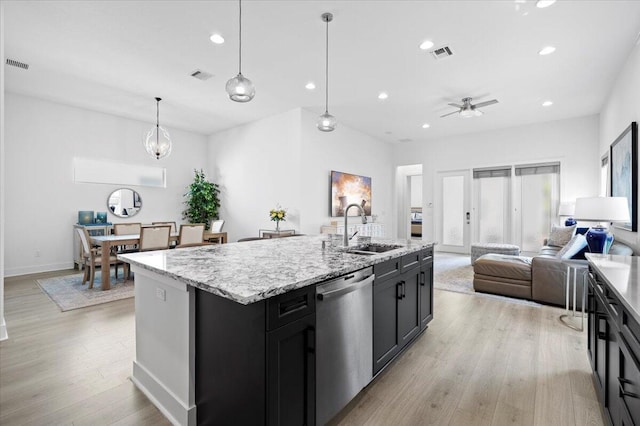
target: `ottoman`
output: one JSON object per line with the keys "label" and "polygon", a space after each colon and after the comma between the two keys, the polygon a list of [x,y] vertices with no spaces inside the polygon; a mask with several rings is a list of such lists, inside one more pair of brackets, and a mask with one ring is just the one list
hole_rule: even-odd
{"label": "ottoman", "polygon": [[471,245],[471,265],[474,265],[475,262],[480,256],[491,253],[518,256],[520,253],[520,249],[517,245],[497,243],[476,243]]}
{"label": "ottoman", "polygon": [[477,259],[474,265],[474,273],[473,286],[476,291],[484,292],[520,298],[531,299],[532,295],[531,285],[532,281],[531,265],[532,261],[530,257],[493,254],[486,254]]}

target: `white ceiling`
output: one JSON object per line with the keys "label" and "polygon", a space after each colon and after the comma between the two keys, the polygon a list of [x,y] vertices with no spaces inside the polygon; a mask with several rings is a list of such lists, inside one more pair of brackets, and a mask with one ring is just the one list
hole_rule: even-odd
{"label": "white ceiling", "polygon": [[[5,56],[31,65],[28,71],[6,65],[5,90],[140,120],[155,122],[155,96],[162,96],[161,122],[167,129],[178,128],[208,134],[301,106],[321,114],[324,110],[324,50],[325,26],[319,15],[328,11],[335,15],[330,27],[330,112],[342,123],[389,142],[405,139],[420,140],[599,113],[616,77],[634,46],[640,27],[640,1],[559,1],[547,9],[537,9],[534,1],[253,1],[243,1],[243,74],[256,84],[256,99],[243,105],[227,100],[224,82],[237,74],[237,1],[5,1]],[[480,101],[498,98],[498,104],[484,108],[485,116],[467,119],[458,116],[438,117],[454,109],[445,105],[468,95]],[[417,47],[424,39],[432,39],[437,47],[448,44],[455,54],[439,62]],[[203,82],[188,76],[197,68],[213,73],[215,77]],[[208,38],[215,31],[226,37],[225,45],[213,45]],[[546,57],[536,54],[545,45],[554,45],[558,51]],[[387,101],[376,99],[380,90],[390,93]],[[303,87],[310,80],[318,87],[312,93]],[[540,104],[549,98],[555,105],[545,108]]]}

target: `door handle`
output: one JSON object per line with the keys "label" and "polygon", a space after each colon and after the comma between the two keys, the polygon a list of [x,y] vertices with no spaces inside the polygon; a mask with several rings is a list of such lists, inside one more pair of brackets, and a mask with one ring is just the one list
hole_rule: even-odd
{"label": "door handle", "polygon": [[402,283],[403,282],[398,282],[396,286],[397,286],[397,293],[396,295],[398,300],[400,300],[403,298]]}
{"label": "door handle", "polygon": [[406,282],[404,281],[402,281],[402,298],[404,299],[406,296]]}
{"label": "door handle", "polygon": [[640,396],[634,393],[629,392],[625,391],[624,386],[624,384],[630,384],[634,383],[627,379],[620,377],[618,377],[619,384],[620,388],[620,391],[623,396],[626,396],[631,398],[640,399]]}
{"label": "door handle", "polygon": [[470,222],[470,212],[466,212],[466,223],[469,224]]}
{"label": "door handle", "polygon": [[420,285],[423,286],[425,286],[426,281],[425,276],[425,272],[423,271],[420,272],[421,276]]}

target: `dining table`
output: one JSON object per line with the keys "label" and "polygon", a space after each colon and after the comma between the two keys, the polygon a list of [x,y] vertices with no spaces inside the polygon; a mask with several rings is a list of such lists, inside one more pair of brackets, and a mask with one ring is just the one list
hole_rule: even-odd
{"label": "dining table", "polygon": [[[107,235],[91,236],[91,244],[101,247],[101,265],[109,265],[109,258],[111,254],[111,248],[115,246],[138,245],[140,241],[140,234],[131,234],[127,235]],[[205,231],[203,238],[203,242],[213,240],[219,240],[223,245],[227,243],[227,232],[209,232]],[[110,277],[110,273],[101,273],[101,286],[102,290],[108,290],[111,288]],[[170,242],[177,242],[179,238],[179,233],[170,233]]]}

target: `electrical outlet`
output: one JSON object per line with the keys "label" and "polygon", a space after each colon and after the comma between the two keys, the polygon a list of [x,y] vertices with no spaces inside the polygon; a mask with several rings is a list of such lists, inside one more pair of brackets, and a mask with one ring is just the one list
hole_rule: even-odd
{"label": "electrical outlet", "polygon": [[161,300],[164,301],[166,301],[166,292],[164,289],[160,288],[156,288],[156,297]]}

